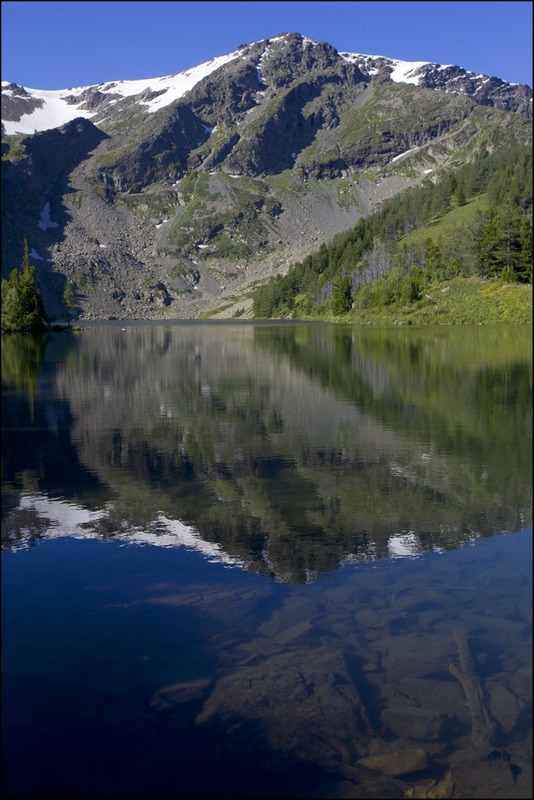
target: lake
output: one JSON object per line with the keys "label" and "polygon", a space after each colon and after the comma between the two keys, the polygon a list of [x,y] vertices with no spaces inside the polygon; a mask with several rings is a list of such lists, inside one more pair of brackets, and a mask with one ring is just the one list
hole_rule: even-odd
{"label": "lake", "polygon": [[391,797],[524,798],[532,795],[532,327],[377,328],[312,323],[195,322],[86,324],[80,333],[58,332],[42,337],[11,335],[2,338],[2,699],[3,797],[8,798],[387,798]]}

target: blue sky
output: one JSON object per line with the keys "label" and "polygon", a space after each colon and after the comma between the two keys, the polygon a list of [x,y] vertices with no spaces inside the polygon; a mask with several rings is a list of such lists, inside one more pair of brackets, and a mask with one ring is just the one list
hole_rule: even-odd
{"label": "blue sky", "polygon": [[57,89],[93,85],[113,80],[130,80],[170,75],[232,51],[240,44],[249,43],[285,32],[298,32],[316,40],[328,42],[340,51],[380,55],[411,61],[425,60],[445,64],[457,64],[472,71],[499,77],[511,82],[532,84],[532,2],[522,2],[306,2],[242,2],[2,2],[2,78],[35,89]]}

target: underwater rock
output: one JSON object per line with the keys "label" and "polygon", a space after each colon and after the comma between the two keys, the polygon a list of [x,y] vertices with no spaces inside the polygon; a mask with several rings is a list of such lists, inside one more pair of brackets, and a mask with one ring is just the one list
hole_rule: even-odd
{"label": "underwater rock", "polygon": [[513,731],[517,724],[518,718],[524,705],[516,696],[500,683],[488,681],[485,686],[486,691],[488,695],[488,708],[491,715],[500,725],[504,733],[509,734]]}
{"label": "underwater rock", "polygon": [[238,748],[246,748],[251,741],[248,732],[252,727],[258,736],[279,752],[329,765],[335,772],[341,764],[353,764],[366,749],[369,736],[372,731],[365,708],[348,670],[343,649],[311,648],[305,654],[302,649],[274,654],[244,668],[234,670],[219,679],[196,719],[197,724],[224,724]]}
{"label": "underwater rock", "polygon": [[358,761],[358,766],[364,767],[371,770],[377,771],[392,777],[400,776],[426,769],[428,765],[428,757],[426,752],[421,749],[415,748],[396,751],[391,751],[378,755],[363,758]]}
{"label": "underwater rock", "polygon": [[436,742],[441,740],[448,721],[446,715],[436,715],[424,709],[406,706],[405,708],[386,708],[381,715],[381,723],[397,736],[431,742]]}

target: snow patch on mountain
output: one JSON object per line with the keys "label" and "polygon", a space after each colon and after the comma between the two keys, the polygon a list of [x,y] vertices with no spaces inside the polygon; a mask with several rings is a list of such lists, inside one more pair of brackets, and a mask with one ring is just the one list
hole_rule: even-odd
{"label": "snow patch on mountain", "polygon": [[385,66],[390,69],[390,77],[393,82],[404,83],[410,83],[416,85],[420,83],[422,77],[421,70],[426,67],[446,69],[445,67],[425,61],[406,61],[397,59],[393,59],[378,55],[371,55],[343,52],[339,54],[343,59],[358,66],[365,74],[372,75],[378,74],[380,67]]}
{"label": "snow patch on mountain", "polygon": [[44,206],[42,210],[39,222],[37,224],[38,227],[45,231],[51,229],[59,227],[58,224],[52,221],[50,215],[50,202],[47,202]]}
{"label": "snow patch on mountain", "polygon": [[152,113],[181,98],[201,80],[225,64],[235,59],[240,55],[240,51],[236,51],[228,55],[217,57],[185,71],[174,75],[146,80],[124,81],[108,84],[103,88],[97,87],[104,93],[118,94],[122,97],[141,95],[146,92],[164,92],[157,97],[151,100],[140,102]]}
{"label": "snow patch on mountain", "polygon": [[[151,79],[109,82],[89,87],[80,87],[61,90],[44,90],[25,88],[25,95],[42,102],[42,106],[24,115],[18,120],[2,120],[6,135],[23,134],[30,134],[62,126],[76,118],[81,117],[88,119],[95,117],[98,111],[84,109],[87,93],[91,91],[112,96],[115,101],[128,97],[157,93],[157,96],[147,100],[140,99],[140,105],[144,105],[149,113],[153,113],[181,98],[201,80],[225,64],[237,58],[241,50],[212,59],[197,66],[175,75]],[[12,89],[13,84],[3,80],[2,85],[3,96],[10,97],[20,96],[20,87]],[[77,97],[81,98],[78,103],[72,101]]]}
{"label": "snow patch on mountain", "polygon": [[[26,91],[31,98],[42,101],[42,105],[29,113],[23,115],[19,121],[2,120],[6,135],[23,134],[29,134],[62,126],[77,117],[91,118],[95,114],[84,110],[78,105],[71,105],[65,100],[65,96],[83,92],[85,89],[80,89],[52,91],[28,89]],[[14,90],[3,87],[11,84],[7,82],[2,82],[2,96],[16,97]]]}
{"label": "snow patch on mountain", "polygon": [[409,62],[397,61],[392,72],[391,71],[390,78],[395,82],[412,83],[410,84],[418,85],[420,78],[420,71],[422,67],[426,66],[428,62]]}

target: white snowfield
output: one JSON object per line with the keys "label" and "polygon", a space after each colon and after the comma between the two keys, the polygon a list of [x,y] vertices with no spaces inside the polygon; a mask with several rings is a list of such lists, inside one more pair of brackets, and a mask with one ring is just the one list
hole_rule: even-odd
{"label": "white snowfield", "polygon": [[[3,121],[6,134],[31,134],[61,126],[78,117],[90,119],[98,112],[83,109],[84,100],[81,98],[88,89],[111,95],[118,95],[122,98],[140,95],[151,92],[164,92],[151,100],[139,101],[146,106],[148,112],[155,112],[182,97],[201,80],[223,65],[235,59],[240,55],[240,50],[228,55],[218,57],[176,75],[142,80],[109,82],[93,86],[72,88],[61,90],[41,90],[24,87],[27,94],[34,99],[43,101],[42,106],[25,115],[18,121]],[[16,96],[13,91],[4,87],[11,85],[6,81],[2,81],[2,92],[4,96]],[[80,103],[69,103],[66,98],[80,97]]]}
{"label": "white snowfield", "polygon": [[[125,80],[104,83],[87,87],[70,88],[62,90],[41,90],[24,87],[27,94],[33,99],[42,101],[42,106],[27,114],[18,121],[3,121],[6,135],[29,134],[59,127],[76,118],[92,119],[99,112],[84,109],[84,93],[91,90],[110,95],[118,95],[120,99],[132,96],[141,97],[144,93],[161,92],[158,96],[152,99],[140,99],[139,102],[144,105],[149,113],[155,112],[181,98],[201,80],[222,66],[243,56],[244,49],[240,48],[232,53],[214,58],[197,66],[174,75],[143,80]],[[420,81],[420,69],[431,62],[409,62],[382,57],[348,53],[339,53],[344,60],[354,63],[364,64],[370,60],[383,58],[393,69],[391,76],[392,81],[416,84]],[[2,80],[2,95],[16,97],[16,91],[6,88],[12,84]],[[314,42],[305,38],[302,46],[308,46]],[[263,82],[260,58],[257,70]],[[72,98],[80,98],[79,103],[73,103]],[[271,43],[283,37],[276,37]],[[370,75],[374,70],[368,69]]]}
{"label": "white snowfield", "polygon": [[445,69],[447,67],[424,61],[419,61],[409,62],[377,55],[372,55],[356,54],[343,52],[339,55],[346,61],[360,65],[365,65],[367,73],[372,75],[378,73],[378,69],[370,67],[366,64],[378,61],[386,62],[388,66],[392,68],[390,77],[393,82],[417,84],[421,81],[421,68],[427,66],[431,66],[435,68]]}

